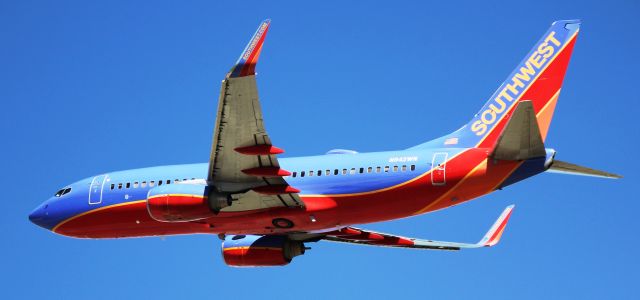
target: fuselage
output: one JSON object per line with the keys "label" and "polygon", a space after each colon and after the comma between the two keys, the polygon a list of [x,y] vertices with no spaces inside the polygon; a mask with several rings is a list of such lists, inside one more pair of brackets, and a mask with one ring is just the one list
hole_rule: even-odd
{"label": "fuselage", "polygon": [[[350,225],[392,220],[429,212],[459,204],[544,171],[552,160],[554,151],[547,149],[547,157],[523,161],[495,161],[489,158],[489,150],[484,148],[424,148],[374,153],[333,154],[305,157],[279,158],[280,166],[292,173],[285,178],[288,184],[300,190],[299,194],[306,208],[275,208],[235,212],[221,212],[207,219],[189,222],[161,222],[150,217],[147,207],[147,198],[150,190],[161,185],[190,184],[203,184],[207,181],[208,163],[153,167],[106,173],[86,178],[67,186],[34,210],[30,217],[33,222],[62,235],[84,238],[111,238],[203,233],[220,234],[265,234],[283,232],[320,232]],[[296,227],[289,229],[275,228],[271,223],[274,218],[285,218],[293,221]]]}

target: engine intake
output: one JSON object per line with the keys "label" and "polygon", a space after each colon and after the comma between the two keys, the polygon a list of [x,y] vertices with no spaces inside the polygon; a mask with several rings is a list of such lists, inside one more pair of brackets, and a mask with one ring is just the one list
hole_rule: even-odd
{"label": "engine intake", "polygon": [[294,257],[304,254],[305,248],[302,242],[290,240],[287,236],[273,235],[266,236],[248,235],[236,235],[226,237],[222,245],[222,253],[225,263],[230,266],[239,267],[283,266],[289,264]]}

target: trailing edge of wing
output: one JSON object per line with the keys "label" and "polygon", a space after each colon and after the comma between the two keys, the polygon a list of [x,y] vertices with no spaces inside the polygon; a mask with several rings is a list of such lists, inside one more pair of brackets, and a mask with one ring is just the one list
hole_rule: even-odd
{"label": "trailing edge of wing", "polygon": [[323,239],[330,241],[377,246],[439,250],[459,250],[465,248],[473,248],[490,247],[496,245],[499,241],[505,229],[514,207],[514,205],[509,205],[502,213],[493,225],[481,240],[476,244],[427,240],[405,237],[382,233],[351,227],[347,227],[334,231],[326,233]]}
{"label": "trailing edge of wing", "polygon": [[227,76],[231,78],[255,75],[255,67],[258,61],[261,50],[271,21],[268,19],[261,23],[257,30],[250,41],[247,45],[236,63]]}
{"label": "trailing edge of wing", "polygon": [[550,168],[547,170],[548,172],[565,174],[595,177],[603,178],[618,179],[623,176],[615,174],[593,169],[569,163],[557,160],[554,160]]}

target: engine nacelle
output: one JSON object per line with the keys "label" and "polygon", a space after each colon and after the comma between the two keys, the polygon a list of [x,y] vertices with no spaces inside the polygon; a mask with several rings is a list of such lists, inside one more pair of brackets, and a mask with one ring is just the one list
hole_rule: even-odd
{"label": "engine nacelle", "polygon": [[281,266],[290,263],[293,257],[304,254],[305,248],[302,242],[290,240],[287,236],[273,235],[264,236],[250,235],[237,235],[233,236],[227,236],[222,244],[222,253],[225,263],[230,266],[239,267]]}
{"label": "engine nacelle", "polygon": [[205,219],[216,215],[210,207],[209,198],[209,193],[210,187],[202,184],[173,184],[156,187],[150,190],[147,197],[147,208],[150,215],[153,219],[164,222],[184,222]]}

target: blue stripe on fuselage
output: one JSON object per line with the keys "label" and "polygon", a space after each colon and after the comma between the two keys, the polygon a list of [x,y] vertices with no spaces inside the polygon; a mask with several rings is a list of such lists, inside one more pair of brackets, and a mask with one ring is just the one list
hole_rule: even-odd
{"label": "blue stripe on fuselage", "polygon": [[[384,152],[353,154],[337,154],[284,159],[279,159],[281,167],[291,172],[297,172],[297,177],[288,176],[286,179],[289,184],[301,190],[301,194],[317,194],[328,195],[361,193],[383,189],[394,186],[418,177],[431,169],[432,151],[395,151],[393,152]],[[448,158],[459,152],[459,149],[447,149]],[[305,177],[301,177],[301,171],[305,171]],[[411,165],[415,165],[415,170],[411,171]],[[309,176],[310,171],[314,172],[313,176]],[[404,165],[407,171],[401,171]],[[339,175],[334,175],[337,168]],[[347,175],[342,174],[346,168]],[[328,169],[330,176],[325,175]],[[398,171],[394,171],[394,167],[398,167]],[[385,167],[390,167],[387,173]],[[318,177],[318,170],[322,175]],[[381,172],[377,172],[379,166]],[[359,173],[362,167],[363,173]]]}
{"label": "blue stripe on fuselage", "polygon": [[[439,152],[446,152],[449,159],[465,149],[433,149],[418,151],[399,151],[353,154],[338,154],[291,158],[279,158],[281,167],[291,172],[296,172],[296,177],[289,176],[285,178],[291,186],[301,190],[302,195],[317,194],[328,195],[361,193],[385,189],[411,180],[429,171],[433,154]],[[208,163],[175,165],[128,170],[109,173],[102,192],[102,201],[97,204],[88,204],[89,187],[94,177],[86,178],[71,185],[72,192],[60,198],[51,198],[44,204],[49,204],[52,215],[50,222],[52,228],[61,222],[82,213],[108,206],[146,199],[148,191],[152,188],[149,183],[154,180],[155,186],[161,179],[166,185],[166,180],[172,181],[196,178],[203,179],[207,177]],[[133,187],[135,182],[143,182],[147,183],[146,187]],[[334,175],[334,169],[339,169],[339,175]],[[342,169],[347,169],[347,175],[342,175]],[[317,175],[318,170],[322,170],[322,176]],[[308,176],[313,169],[315,176]],[[411,171],[411,165],[415,165],[415,170]],[[368,167],[372,167],[372,173],[368,172]],[[326,176],[326,170],[330,170],[330,175]],[[355,169],[355,174],[351,174],[351,169]],[[300,176],[303,170],[306,177]],[[390,171],[384,171],[387,165]],[[393,171],[396,165],[399,171]],[[365,173],[359,173],[361,167]],[[126,183],[130,183],[130,187],[126,188]],[[406,171],[401,170],[406,165]],[[122,189],[117,187],[122,183]],[[111,183],[115,188],[111,190]],[[381,171],[377,172],[379,166]]]}

